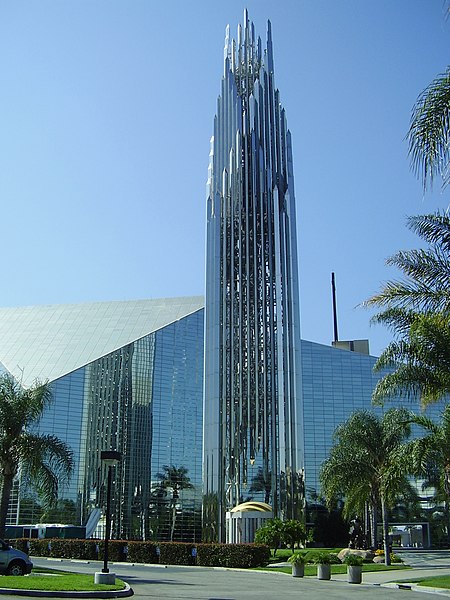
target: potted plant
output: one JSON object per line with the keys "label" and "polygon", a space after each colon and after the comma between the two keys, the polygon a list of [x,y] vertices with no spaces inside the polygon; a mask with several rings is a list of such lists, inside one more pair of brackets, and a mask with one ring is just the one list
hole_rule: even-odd
{"label": "potted plant", "polygon": [[328,552],[321,552],[316,554],[313,558],[313,562],[317,565],[317,578],[321,580],[331,580],[331,558]]}
{"label": "potted plant", "polygon": [[344,559],[344,563],[347,565],[348,583],[360,584],[362,580],[362,572],[363,558],[356,554],[351,553]]}
{"label": "potted plant", "polygon": [[290,562],[292,566],[292,573],[293,577],[304,577],[304,566],[306,561],[304,553],[296,552],[288,558],[288,562]]}

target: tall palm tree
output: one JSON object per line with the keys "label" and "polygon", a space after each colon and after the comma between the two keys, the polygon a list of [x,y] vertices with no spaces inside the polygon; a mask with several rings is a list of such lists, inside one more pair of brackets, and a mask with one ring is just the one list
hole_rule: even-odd
{"label": "tall palm tree", "polygon": [[187,468],[183,466],[177,467],[174,465],[162,465],[162,471],[156,474],[156,478],[159,480],[155,490],[156,494],[166,496],[171,493],[170,501],[171,515],[171,519],[170,540],[173,541],[176,519],[176,507],[181,491],[185,489],[193,489],[194,485],[190,481]]}
{"label": "tall palm tree", "polygon": [[450,156],[449,152],[450,134],[450,66],[445,73],[438,76],[420,95],[413,108],[409,130],[407,136],[409,143],[409,151],[412,167],[416,174],[422,179],[424,190],[431,185],[436,176],[442,177],[444,187],[449,183],[450,177],[449,164]]}
{"label": "tall palm tree", "polygon": [[11,375],[2,375],[0,381],[0,538],[4,538],[8,508],[14,480],[20,468],[22,478],[34,486],[44,505],[51,506],[56,502],[58,495],[58,486],[60,482],[68,480],[73,470],[73,455],[71,449],[62,441],[55,436],[33,433],[44,411],[51,401],[50,385],[37,383],[32,388],[24,389]]}
{"label": "tall palm tree", "polygon": [[415,475],[424,477],[426,486],[435,488],[435,500],[444,505],[443,511],[447,521],[447,535],[450,540],[450,525],[448,521],[450,502],[450,406],[448,403],[442,412],[441,421],[437,423],[423,414],[413,415],[410,422],[420,427],[426,434],[409,442],[407,448],[412,468]]}
{"label": "tall palm tree", "polygon": [[393,367],[394,371],[384,375],[375,388],[373,398],[378,402],[390,397],[406,396],[419,398],[424,405],[438,400],[450,392],[450,220],[448,214],[436,213],[408,218],[408,225],[428,244],[428,248],[398,252],[386,262],[403,272],[403,278],[387,282],[378,293],[364,303],[366,307],[379,307],[384,309],[372,318],[373,322],[385,324],[393,331],[395,338],[382,353],[375,366],[378,371]]}
{"label": "tall palm tree", "polygon": [[408,442],[408,449],[415,472],[418,475],[426,476],[437,467],[439,471],[440,486],[445,492],[448,502],[450,499],[450,405],[446,404],[442,414],[441,422],[437,423],[422,413],[411,417],[411,422],[420,427],[428,434]]}
{"label": "tall palm tree", "polygon": [[354,412],[346,422],[338,426],[334,434],[334,442],[329,455],[322,465],[320,476],[323,493],[329,505],[342,494],[345,498],[344,515],[348,518],[353,514],[363,514],[365,503],[370,503],[372,515],[372,545],[376,546],[376,517],[379,507],[381,510],[386,564],[390,565],[390,556],[388,540],[388,508],[394,505],[399,492],[409,486],[405,469],[407,462],[404,450],[405,442],[410,434],[411,413],[403,408],[389,409],[381,418],[370,411],[362,410]]}

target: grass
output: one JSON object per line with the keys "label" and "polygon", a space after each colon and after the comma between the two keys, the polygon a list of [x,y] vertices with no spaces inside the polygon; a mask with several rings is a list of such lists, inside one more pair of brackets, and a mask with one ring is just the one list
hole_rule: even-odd
{"label": "grass", "polygon": [[115,585],[94,584],[94,574],[79,574],[60,571],[57,572],[49,570],[26,576],[0,576],[0,588],[22,589],[52,591],[105,591],[120,590],[124,589],[125,585],[123,581],[117,578]]}
{"label": "grass", "polygon": [[398,583],[415,583],[421,586],[435,587],[438,588],[450,589],[450,576],[435,576],[433,577],[416,578],[400,581],[395,582]]}
{"label": "grass", "polygon": [[[388,567],[381,563],[364,563],[363,568],[363,573],[366,572],[386,571],[404,569],[409,569],[409,567],[400,563],[394,564]],[[291,566],[283,566],[281,567],[259,567],[258,570],[261,570],[273,572],[281,572],[291,574],[292,570]],[[343,564],[338,564],[334,565],[331,565],[331,574],[343,574],[347,573],[347,565]],[[305,564],[305,576],[317,576],[317,565],[311,565]]]}
{"label": "grass", "polygon": [[[388,567],[382,563],[374,563],[370,562],[363,565],[363,572],[389,571],[390,570],[408,569],[409,567],[401,563],[395,563]],[[273,564],[287,561],[292,554],[291,549],[278,549],[275,557],[271,556],[270,559],[270,564]],[[342,548],[307,548],[302,551],[305,553],[313,554],[319,552],[330,552],[337,555]],[[291,566],[269,567],[260,567],[259,570],[269,570],[272,572],[281,572],[291,574]],[[331,574],[345,574],[347,571],[347,565],[343,564],[331,564]],[[307,564],[305,566],[305,576],[316,576],[317,572],[317,565]]]}

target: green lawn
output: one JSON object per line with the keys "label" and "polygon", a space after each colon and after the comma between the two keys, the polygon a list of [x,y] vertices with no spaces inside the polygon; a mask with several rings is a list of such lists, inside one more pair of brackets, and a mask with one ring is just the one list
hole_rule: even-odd
{"label": "green lawn", "polygon": [[[409,569],[409,567],[400,563],[397,563],[388,567],[386,565],[378,563],[365,563],[363,566],[363,572],[385,571],[390,570]],[[291,566],[283,566],[281,567],[259,567],[258,570],[261,570],[273,572],[281,572],[291,574],[292,570]],[[345,574],[347,571],[347,566],[344,564],[339,564],[335,565],[331,565],[331,574]],[[317,565],[307,565],[305,567],[305,576],[317,576]]]}
{"label": "green lawn", "polygon": [[420,586],[424,586],[441,588],[450,589],[450,576],[433,576],[435,577],[420,578],[416,578],[405,580],[395,582],[397,583],[415,583]]}
{"label": "green lawn", "polygon": [[[408,569],[409,567],[401,563],[395,563],[388,567],[382,563],[374,563],[370,562],[363,565],[363,572],[385,571],[390,570]],[[282,562],[286,562],[293,553],[290,549],[284,548],[277,550],[275,557],[271,556],[270,561],[271,565]],[[313,554],[325,552],[329,552],[337,555],[342,548],[307,548],[300,551],[303,553]],[[331,574],[345,574],[347,571],[347,566],[344,564],[331,564]],[[290,574],[292,570],[290,564],[289,566],[271,567],[261,567],[260,570],[265,570],[288,573]],[[317,572],[317,566],[312,564],[305,564],[305,576],[316,576]]]}
{"label": "green lawn", "polygon": [[79,574],[64,572],[48,572],[44,573],[39,573],[26,576],[0,576],[0,588],[22,589],[56,591],[108,591],[124,589],[125,585],[123,581],[117,578],[115,585],[94,584],[94,574]]}

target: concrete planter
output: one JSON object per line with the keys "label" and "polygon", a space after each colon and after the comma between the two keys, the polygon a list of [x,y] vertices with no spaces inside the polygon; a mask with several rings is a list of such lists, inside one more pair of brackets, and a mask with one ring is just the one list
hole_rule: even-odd
{"label": "concrete planter", "polygon": [[348,582],[351,583],[356,584],[360,584],[362,580],[362,566],[350,565],[349,565],[347,570],[348,578]]}
{"label": "concrete planter", "polygon": [[318,564],[317,571],[317,578],[320,580],[330,580],[331,578],[331,565],[329,564]]}
{"label": "concrete planter", "polygon": [[295,577],[304,577],[304,564],[292,564],[292,576]]}

